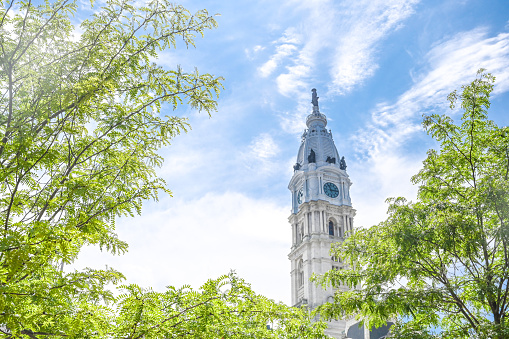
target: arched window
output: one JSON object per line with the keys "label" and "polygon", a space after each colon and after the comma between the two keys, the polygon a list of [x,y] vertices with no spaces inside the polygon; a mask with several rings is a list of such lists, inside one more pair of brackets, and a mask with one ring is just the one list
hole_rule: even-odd
{"label": "arched window", "polygon": [[329,221],[329,235],[334,236],[334,225],[333,221]]}
{"label": "arched window", "polygon": [[301,258],[298,263],[297,271],[298,271],[297,275],[297,279],[298,287],[300,287],[304,285],[304,278],[303,265],[303,261]]}

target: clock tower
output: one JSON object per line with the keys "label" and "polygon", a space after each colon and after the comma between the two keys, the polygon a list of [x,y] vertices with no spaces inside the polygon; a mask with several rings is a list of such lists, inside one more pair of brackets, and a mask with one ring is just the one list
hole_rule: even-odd
{"label": "clock tower", "polygon": [[[341,269],[345,268],[340,258],[332,257],[330,253],[331,243],[341,242],[353,227],[353,219],[355,212],[352,206],[349,190],[352,184],[346,171],[347,166],[344,157],[340,157],[333,140],[331,131],[326,129],[327,121],[326,116],[319,111],[318,100],[315,88],[312,92],[313,111],[306,119],[307,128],[303,133],[292,178],[288,187],[292,194],[292,212],[289,218],[292,230],[292,245],[289,257],[291,264],[291,297],[293,306],[304,306],[312,309],[332,299],[335,291],[331,288],[325,289],[309,281],[312,274],[322,274],[332,269]],[[346,326],[346,320],[339,319],[330,322],[326,333],[336,338],[342,337]],[[346,285],[339,288],[347,290]]]}

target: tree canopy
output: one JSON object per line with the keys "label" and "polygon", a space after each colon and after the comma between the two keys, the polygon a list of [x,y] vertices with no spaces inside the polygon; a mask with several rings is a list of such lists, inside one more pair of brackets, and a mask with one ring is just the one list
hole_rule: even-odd
{"label": "tree canopy", "polygon": [[[320,336],[322,324],[309,325],[308,315],[254,294],[246,283],[232,274],[208,282],[199,290],[170,288],[162,294],[133,285],[123,285],[123,293],[117,297],[107,288],[108,283],[119,284],[125,277],[113,269],[65,272],[61,266],[73,262],[84,245],[96,245],[115,254],[125,252],[128,246],[115,234],[115,218],[140,214],[143,201],[157,198],[159,193],[171,193],[154,170],[164,161],[156,151],[189,126],[186,117],[165,114],[183,104],[209,113],[216,109],[222,78],[195,70],[189,73],[178,67],[168,70],[156,64],[158,52],[178,45],[193,46],[196,37],[217,26],[215,19],[204,9],[193,14],[181,6],[162,0],[137,3],[125,0],[107,0],[93,15],[78,25],[70,19],[84,3],[73,0],[41,1],[1,1],[0,19],[0,332],[4,338],[93,338],[183,338],[271,337],[279,333]],[[267,330],[266,324],[273,322],[273,330]]]}
{"label": "tree canopy", "polygon": [[424,116],[423,127],[439,144],[439,150],[430,149],[419,173],[412,177],[412,183],[420,185],[415,203],[402,197],[389,199],[388,218],[376,226],[364,229],[359,228],[344,241],[333,248],[334,254],[349,263],[351,270],[331,271],[315,280],[323,284],[337,286],[342,282],[355,289],[336,294],[333,303],[324,306],[322,313],[327,316],[356,315],[370,326],[382,324],[391,319],[397,319],[397,324],[391,329],[396,338],[508,338],[509,276],[508,244],[509,238],[509,128],[498,126],[487,117],[495,77],[481,69],[476,79],[448,96],[451,110],[458,105],[463,111],[460,123],[455,123],[449,115],[432,114]]}

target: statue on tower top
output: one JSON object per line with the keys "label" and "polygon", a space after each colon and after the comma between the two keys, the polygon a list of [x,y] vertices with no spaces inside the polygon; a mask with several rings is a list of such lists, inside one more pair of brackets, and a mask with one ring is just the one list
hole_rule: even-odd
{"label": "statue on tower top", "polygon": [[340,169],[342,170],[346,170],[347,167],[346,162],[344,156],[343,156],[340,161]]}
{"label": "statue on tower top", "polygon": [[318,106],[318,102],[319,96],[318,98],[316,90],[314,87],[312,90],[312,102],[313,106]]}

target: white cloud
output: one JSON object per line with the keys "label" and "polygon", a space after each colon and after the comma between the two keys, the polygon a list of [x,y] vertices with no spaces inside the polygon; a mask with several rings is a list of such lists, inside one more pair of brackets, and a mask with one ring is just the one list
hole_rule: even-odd
{"label": "white cloud", "polygon": [[351,2],[348,7],[338,13],[342,19],[338,26],[341,33],[336,41],[334,55],[330,71],[332,81],[330,88],[331,93],[344,94],[350,91],[365,79],[371,77],[378,67],[375,56],[378,44],[382,40],[393,31],[401,27],[401,22],[414,12],[413,8],[420,1],[416,0],[409,1],[405,0],[379,1],[368,0]]}
{"label": "white cloud", "polygon": [[260,45],[256,45],[253,49],[253,50],[255,53],[261,51],[265,49],[266,48]]}
{"label": "white cloud", "polygon": [[265,49],[265,47],[260,45],[255,45],[254,47],[250,48],[245,48],[244,52],[246,56],[249,60],[253,60],[254,58],[257,54]]}
{"label": "white cloud", "polygon": [[[367,226],[379,222],[384,214],[386,206],[379,203],[389,196],[405,196],[411,199],[415,198],[417,187],[410,186],[410,177],[418,171],[425,156],[424,149],[433,145],[431,138],[425,137],[420,124],[422,113],[429,110],[449,111],[446,96],[453,90],[472,81],[478,68],[485,68],[497,77],[494,94],[509,91],[509,33],[501,33],[493,37],[488,37],[487,30],[482,27],[471,31],[460,33],[449,39],[436,44],[426,56],[426,69],[416,76],[416,82],[393,103],[380,103],[373,110],[370,122],[363,128],[355,133],[352,142],[359,161],[352,173],[365,173],[362,177],[354,178],[359,185],[351,193],[363,198],[354,202],[359,211],[358,223]],[[408,154],[404,146],[408,143],[420,143],[422,153]],[[366,172],[366,168],[372,169]]]}
{"label": "white cloud", "polygon": [[[158,53],[156,57],[150,57],[149,60],[161,66],[164,66],[170,69],[176,69],[178,65],[182,65],[182,60],[186,60],[180,56],[178,51],[169,49],[167,49]],[[190,65],[187,61],[185,67],[188,71],[191,69]]]}
{"label": "white cloud", "polygon": [[[279,93],[287,97],[300,95],[304,91],[309,89],[308,83],[313,77],[313,72],[316,68],[316,64],[322,62],[326,59],[325,55],[320,55],[321,50],[329,45],[335,34],[333,27],[336,12],[333,2],[329,1],[321,1],[318,3],[313,3],[305,2],[300,4],[299,9],[308,15],[302,22],[302,25],[297,28],[301,35],[301,46],[296,55],[286,67],[286,71],[278,75],[276,79]],[[297,30],[296,26],[291,28]]]}
{"label": "white cloud", "polygon": [[276,45],[275,52],[263,65],[258,68],[261,77],[267,77],[273,73],[282,61],[292,55],[297,49],[297,45],[299,45],[302,38],[300,34],[296,33],[295,29],[291,27],[284,32],[282,37],[273,43]]}
{"label": "white cloud", "polygon": [[420,168],[423,155],[406,156],[402,156],[398,153],[387,152],[376,159],[370,159],[370,161],[353,162],[348,168],[353,184],[351,191],[352,203],[357,212],[355,219],[355,226],[368,227],[377,224],[385,219],[387,206],[384,202],[388,197],[403,196],[410,200],[414,200],[417,192],[417,186],[411,185],[410,180],[411,176],[417,173]]}
{"label": "white cloud", "polygon": [[275,142],[271,135],[267,133],[263,133],[256,137],[253,141],[249,147],[252,155],[259,159],[269,159],[277,155],[280,151],[279,147]]}
{"label": "white cloud", "polygon": [[309,87],[308,83],[306,80],[309,76],[313,67],[304,63],[293,66],[287,66],[288,73],[282,74],[277,77],[276,81],[278,88],[279,92],[283,95],[290,97],[291,96],[298,95],[304,91],[305,89]]}
{"label": "white cloud", "polygon": [[278,46],[277,46],[275,54],[264,64],[258,69],[262,77],[266,77],[270,75],[277,67],[281,60],[290,55],[298,48],[294,45],[290,44],[283,44]]}
{"label": "white cloud", "polygon": [[[289,303],[289,263],[287,257],[291,244],[291,230],[287,220],[290,211],[290,206],[279,206],[275,201],[254,199],[239,193],[227,192],[223,194],[206,194],[195,200],[163,199],[152,211],[144,211],[143,215],[134,219],[124,218],[117,221],[119,237],[130,244],[129,252],[122,256],[114,257],[106,253],[101,253],[95,248],[87,248],[80,255],[79,260],[72,266],[77,268],[88,267],[102,268],[105,264],[118,270],[125,274],[128,282],[136,283],[146,287],[151,286],[160,291],[167,285],[179,286],[189,284],[197,287],[210,278],[215,278],[233,269],[249,282],[253,283],[254,290],[269,297]],[[259,279],[260,275],[271,279]]]}
{"label": "white cloud", "polygon": [[[250,180],[255,180],[265,178],[270,175],[279,175],[285,172],[285,165],[278,156],[280,153],[280,148],[273,138],[269,133],[262,133],[254,138],[248,147],[247,151],[241,152],[239,156],[244,166],[243,170],[249,172],[248,176]],[[247,179],[245,175],[242,175],[242,179],[245,183]]]}
{"label": "white cloud", "polygon": [[[187,112],[190,116],[189,122],[193,129],[187,133],[175,137],[170,146],[162,149],[161,154],[165,159],[163,166],[157,173],[164,178],[173,192],[180,197],[189,194],[195,194],[195,190],[202,189],[217,189],[227,176],[229,180],[234,181],[240,180],[243,165],[241,161],[242,157],[242,152],[246,150],[248,142],[242,141],[235,143],[231,140],[238,140],[238,124],[245,119],[250,106],[256,103],[253,98],[241,94],[229,97],[237,100],[227,99],[220,101],[219,111],[212,114],[212,118],[208,119],[204,113]],[[206,177],[202,173],[207,173]]]}
{"label": "white cloud", "polygon": [[418,80],[409,90],[402,94],[394,104],[379,104],[372,113],[371,123],[356,136],[358,150],[373,159],[389,149],[394,149],[406,141],[407,137],[420,130],[420,118],[423,111],[433,108],[447,109],[446,96],[453,90],[471,81],[479,68],[485,68],[497,77],[495,94],[509,90],[509,33],[502,33],[494,37],[487,37],[486,29],[481,28],[466,32],[460,33],[448,40],[437,44],[426,56],[428,70],[421,75]]}
{"label": "white cloud", "polygon": [[310,110],[309,99],[310,95],[306,95],[302,94],[302,95],[298,97],[298,102],[297,106],[293,111],[287,111],[280,114],[279,113],[280,123],[285,132],[295,134],[302,133],[305,128],[307,127],[305,122],[306,120],[306,116],[311,113]]}
{"label": "white cloud", "polygon": [[[275,74],[278,92],[287,97],[296,98],[299,107],[304,105],[309,106],[309,98],[308,91],[312,88],[311,83],[324,82],[324,76],[317,72],[325,66],[330,78],[325,80],[328,84],[328,95],[347,93],[373,75],[378,66],[375,54],[380,42],[392,32],[400,27],[402,22],[411,15],[418,0],[355,0],[339,2],[327,0],[299,2],[291,0],[285,6],[303,17],[298,25],[285,30],[284,37],[290,32],[299,39],[286,39],[292,41],[291,50],[286,40],[281,37],[271,57],[258,69],[263,77]],[[287,132],[295,132],[301,129],[302,116],[298,114],[283,115],[282,126]],[[283,64],[283,70],[276,74],[275,70]]]}

